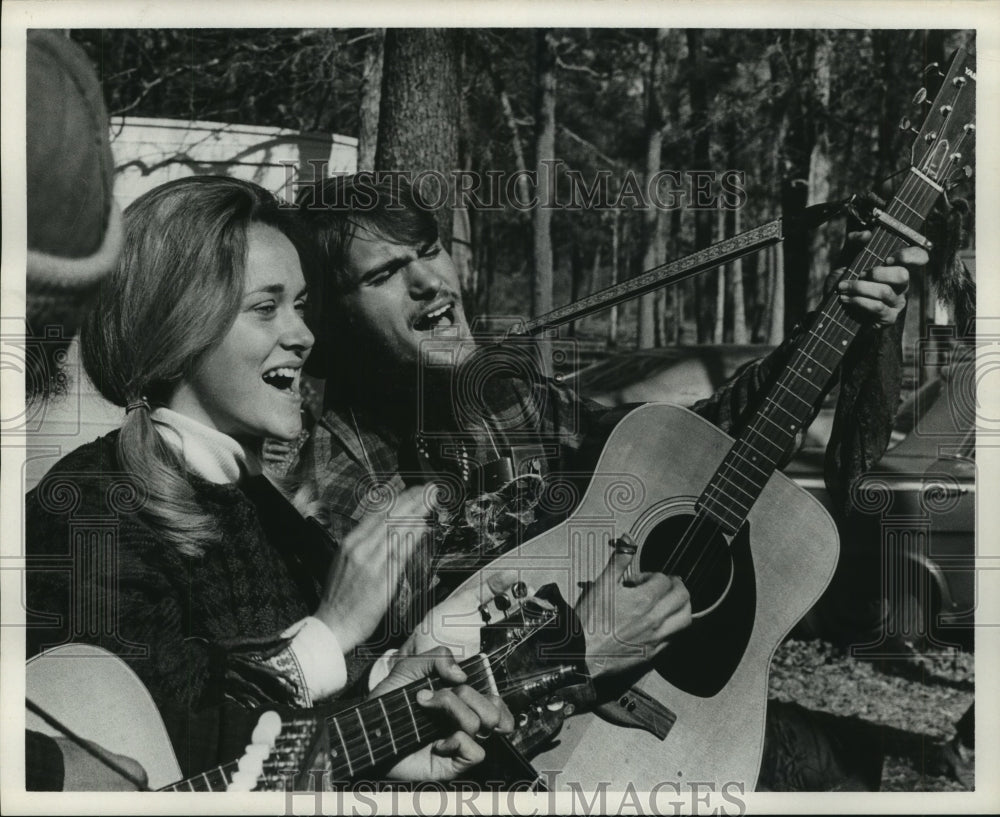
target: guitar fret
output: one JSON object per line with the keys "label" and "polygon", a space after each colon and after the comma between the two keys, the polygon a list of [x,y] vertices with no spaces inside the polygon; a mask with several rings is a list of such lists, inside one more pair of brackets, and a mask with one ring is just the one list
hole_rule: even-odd
{"label": "guitar fret", "polygon": [[372,764],[376,763],[375,757],[371,745],[365,724],[361,712],[361,707],[359,706],[354,709],[364,738]]}
{"label": "guitar fret", "polygon": [[758,466],[750,459],[738,451],[734,448],[732,452],[734,457],[741,459],[745,463],[759,472],[766,477],[771,476],[768,472]]}
{"label": "guitar fret", "polygon": [[829,374],[832,374],[832,370],[828,368],[803,349],[801,353],[810,360]]}
{"label": "guitar fret", "polygon": [[417,740],[420,741],[421,739],[414,712],[407,693],[405,687],[402,690],[405,702],[406,702]]}
{"label": "guitar fret", "polygon": [[[700,508],[715,519],[717,523],[724,527],[729,534],[735,534],[738,530],[743,518],[734,511],[724,505],[720,504],[718,500],[712,497],[708,496],[706,490],[706,495],[703,495],[703,501]],[[732,521],[726,518],[727,514],[732,517]]]}
{"label": "guitar fret", "polygon": [[820,335],[815,335],[816,340],[824,344],[831,349],[838,352],[840,347],[831,343]]}
{"label": "guitar fret", "polygon": [[[759,419],[763,420],[769,423],[774,426],[787,435],[789,434],[789,429],[787,429],[768,417],[766,414],[762,413],[758,415]],[[791,432],[793,435],[796,429],[791,429]],[[758,431],[758,433],[763,433],[762,431]]]}
{"label": "guitar fret", "polygon": [[[789,368],[787,371],[799,378],[805,383],[811,386],[817,390],[817,395],[821,391],[820,387],[805,375],[794,368]],[[789,388],[785,387],[788,392],[794,394],[796,393]]]}
{"label": "guitar fret", "polygon": [[756,453],[768,461],[771,465],[776,467],[777,461],[773,460],[769,457],[763,452],[755,446],[748,440],[744,442],[747,447],[751,449]]}
{"label": "guitar fret", "polygon": [[[718,474],[718,478],[727,482],[741,492],[753,500],[756,498],[754,493],[745,489],[722,471],[726,464],[724,463]],[[733,501],[739,502],[734,497]]]}
{"label": "guitar fret", "polygon": [[[832,322],[843,330],[847,332],[853,333],[853,329],[847,325],[839,321],[831,314],[827,314],[827,318]],[[882,260],[876,255],[875,258],[880,261]]]}
{"label": "guitar fret", "polygon": [[776,409],[781,411],[786,414],[790,418],[794,420],[799,420],[798,415],[797,415],[789,409],[779,403],[769,396],[764,400]]}
{"label": "guitar fret", "polygon": [[389,717],[381,696],[378,700],[387,728],[394,755],[398,753],[398,751],[395,740]]}
{"label": "guitar fret", "polygon": [[[738,500],[729,495],[719,484],[713,481],[706,489],[706,494],[710,491],[714,490],[717,494],[721,494],[727,501],[740,506],[745,511],[749,512],[749,507],[745,505]],[[712,498],[716,501],[719,501],[718,495]]]}
{"label": "guitar fret", "polygon": [[812,409],[813,403],[803,398],[793,390],[779,382],[776,387],[776,390],[779,389],[783,391],[790,396],[797,400],[809,409]]}
{"label": "guitar fret", "polygon": [[335,716],[331,718],[333,722],[343,748],[344,757],[348,767],[349,775],[354,776],[353,764],[351,760],[347,745],[340,727],[337,717]]}

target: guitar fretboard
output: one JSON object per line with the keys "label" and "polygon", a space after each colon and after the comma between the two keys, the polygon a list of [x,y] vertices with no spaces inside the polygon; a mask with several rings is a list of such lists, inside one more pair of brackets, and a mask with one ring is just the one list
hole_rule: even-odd
{"label": "guitar fretboard", "polygon": [[[424,689],[435,691],[434,681],[428,677],[363,703],[328,718],[331,770],[333,781],[355,779],[358,775],[394,758],[405,755],[443,735],[444,729],[440,717],[435,717],[417,702],[417,693]],[[460,664],[467,676],[466,684],[485,694],[498,694],[489,660],[486,655],[480,654]]]}
{"label": "guitar fretboard", "polygon": [[[715,473],[699,499],[699,509],[714,520],[724,532],[733,535],[738,531],[771,475],[792,449],[797,435],[808,423],[822,394],[860,328],[860,324],[847,313],[834,291],[824,300],[814,323],[793,355],[789,363]],[[939,187],[914,169],[885,212],[915,231],[920,228],[941,191]],[[867,245],[848,269],[844,279],[856,279],[873,267],[884,263],[904,246],[904,241],[879,226]]]}
{"label": "guitar fretboard", "polygon": [[[438,738],[445,732],[442,722],[424,709],[416,700],[419,690],[435,690],[433,679],[427,677],[326,718],[328,746],[326,759],[320,759],[320,767],[314,771],[321,775],[329,772],[333,782],[350,780],[382,763],[410,753],[420,746]],[[302,767],[316,754],[317,739],[322,733],[315,718],[300,718],[284,721],[276,749],[264,763],[264,771],[258,788],[281,790],[292,788],[296,780],[307,779],[313,771]],[[165,787],[161,791],[192,792],[226,791],[239,765],[239,761],[233,761]],[[460,665],[467,676],[466,684],[485,694],[499,694],[489,659],[485,654],[478,654]]]}

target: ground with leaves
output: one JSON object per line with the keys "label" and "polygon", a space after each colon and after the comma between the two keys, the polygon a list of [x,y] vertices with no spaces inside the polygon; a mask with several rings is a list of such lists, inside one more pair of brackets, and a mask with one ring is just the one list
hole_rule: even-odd
{"label": "ground with leaves", "polygon": [[788,640],[779,647],[772,663],[770,681],[770,699],[796,703],[813,711],[859,719],[867,725],[876,726],[885,749],[881,791],[964,791],[968,788],[952,777],[940,772],[940,747],[954,736],[955,724],[974,700],[974,655],[957,651],[881,662],[853,657],[848,649],[842,649],[820,640]]}

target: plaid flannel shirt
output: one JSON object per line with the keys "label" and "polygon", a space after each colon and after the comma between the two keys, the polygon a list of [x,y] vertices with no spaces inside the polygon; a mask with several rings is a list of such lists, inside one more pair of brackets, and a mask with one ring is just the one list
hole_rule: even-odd
{"label": "plaid flannel shirt", "polygon": [[[632,405],[611,409],[584,398],[556,378],[494,378],[481,393],[480,420],[469,430],[435,432],[431,422],[422,434],[396,435],[377,425],[361,408],[327,407],[300,453],[299,476],[315,480],[329,532],[341,540],[367,511],[379,505],[378,486],[395,490],[433,480],[444,483],[449,496],[464,495],[461,451],[467,455],[472,467],[510,456],[516,474],[537,473],[544,478],[554,474],[578,479],[581,497],[608,435]],[[846,498],[851,481],[873,465],[885,450],[898,402],[901,365],[900,326],[885,330],[865,330],[843,363],[843,385],[828,451],[827,477],[836,498]],[[798,328],[782,345],[766,357],[745,365],[711,397],[698,401],[689,408],[729,434],[737,436],[755,408],[780,375],[802,332]],[[397,612],[411,608],[427,580],[436,581],[424,569],[408,570],[396,602]],[[555,524],[570,514],[570,509],[532,521],[492,554],[491,558]],[[432,601],[424,599],[393,627],[414,626]]]}

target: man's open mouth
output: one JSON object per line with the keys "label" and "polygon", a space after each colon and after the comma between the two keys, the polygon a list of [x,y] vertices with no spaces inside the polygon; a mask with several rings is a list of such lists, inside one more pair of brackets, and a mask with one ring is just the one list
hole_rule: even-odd
{"label": "man's open mouth", "polygon": [[455,307],[453,303],[445,303],[418,317],[413,324],[414,329],[421,332],[432,331],[439,328],[446,328],[455,325]]}
{"label": "man's open mouth", "polygon": [[266,384],[280,391],[290,395],[297,394],[297,383],[298,375],[300,370],[292,367],[277,367],[264,373],[262,378]]}

